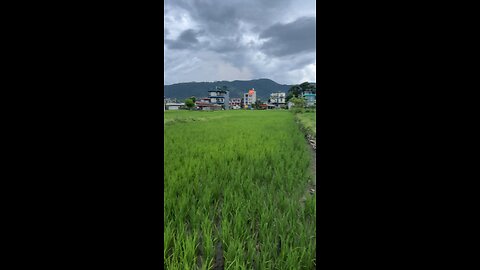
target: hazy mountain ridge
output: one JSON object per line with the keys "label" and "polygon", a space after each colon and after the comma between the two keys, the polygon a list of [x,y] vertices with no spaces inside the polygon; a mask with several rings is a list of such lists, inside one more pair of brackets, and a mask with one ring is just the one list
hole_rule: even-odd
{"label": "hazy mountain ridge", "polygon": [[185,99],[194,96],[199,98],[208,96],[208,91],[213,89],[216,87],[227,86],[230,91],[230,98],[239,98],[250,89],[254,87],[257,92],[257,97],[265,101],[269,98],[271,93],[279,91],[287,93],[292,85],[285,85],[279,84],[269,79],[255,79],[257,80],[239,81],[241,80],[229,81],[205,82],[197,82],[181,83],[169,85],[164,85],[164,96],[168,98]]}

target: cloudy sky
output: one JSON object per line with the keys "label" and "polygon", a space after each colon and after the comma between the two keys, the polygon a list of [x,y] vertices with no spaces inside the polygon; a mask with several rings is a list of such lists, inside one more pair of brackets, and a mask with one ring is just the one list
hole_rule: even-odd
{"label": "cloudy sky", "polygon": [[245,80],[264,78],[268,78],[282,84],[297,84],[305,81],[316,82],[316,0],[165,0],[164,9],[164,52],[165,84],[196,81]]}

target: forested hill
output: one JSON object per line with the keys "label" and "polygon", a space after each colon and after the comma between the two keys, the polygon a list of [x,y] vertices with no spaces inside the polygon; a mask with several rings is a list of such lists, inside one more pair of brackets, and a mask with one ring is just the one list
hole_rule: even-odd
{"label": "forested hill", "polygon": [[213,90],[216,86],[220,87],[225,86],[230,90],[230,98],[239,98],[250,89],[254,87],[257,92],[257,97],[264,101],[265,101],[269,98],[271,93],[279,91],[287,93],[291,86],[292,85],[281,85],[269,79],[256,79],[258,80],[242,81],[236,81],[200,82],[182,83],[170,85],[164,85],[164,96],[168,98],[174,98],[182,100],[194,96],[198,98],[207,97],[209,90]]}

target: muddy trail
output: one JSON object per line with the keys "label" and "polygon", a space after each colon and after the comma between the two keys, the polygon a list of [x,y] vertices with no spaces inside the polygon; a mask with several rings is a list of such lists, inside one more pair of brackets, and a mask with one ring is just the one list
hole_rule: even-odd
{"label": "muddy trail", "polygon": [[307,142],[309,146],[309,150],[311,157],[310,165],[309,167],[312,177],[308,183],[304,194],[300,200],[303,205],[307,199],[309,195],[311,195],[315,194],[316,190],[316,138],[308,133],[301,125],[298,121],[297,123],[300,127],[300,128],[305,135],[306,142]]}
{"label": "muddy trail", "polygon": [[213,265],[213,270],[223,270],[224,268],[224,264],[225,260],[223,252],[222,237],[222,230],[221,225],[222,213],[223,199],[223,195],[221,195],[219,201],[217,209],[217,212],[214,219],[215,229],[215,235],[217,239],[217,241],[215,244],[215,255]]}

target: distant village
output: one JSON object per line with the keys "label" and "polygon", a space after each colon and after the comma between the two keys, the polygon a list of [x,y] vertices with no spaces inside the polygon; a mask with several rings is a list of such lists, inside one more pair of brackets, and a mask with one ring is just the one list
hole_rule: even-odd
{"label": "distant village", "polygon": [[[285,97],[287,97],[285,92],[275,92],[270,94],[270,97],[267,102],[261,102],[257,98],[257,91],[253,88],[244,93],[242,98],[230,98],[230,91],[223,88],[216,87],[215,89],[208,91],[208,96],[194,100],[193,110],[200,110],[208,111],[219,110],[237,110],[241,109],[252,110],[289,109],[293,106],[293,102],[287,102]],[[179,102],[175,99],[164,97],[164,111],[171,110],[179,110],[188,108],[185,102]],[[306,90],[301,92],[299,96],[305,100],[305,107],[316,107],[316,94],[314,91]]]}

